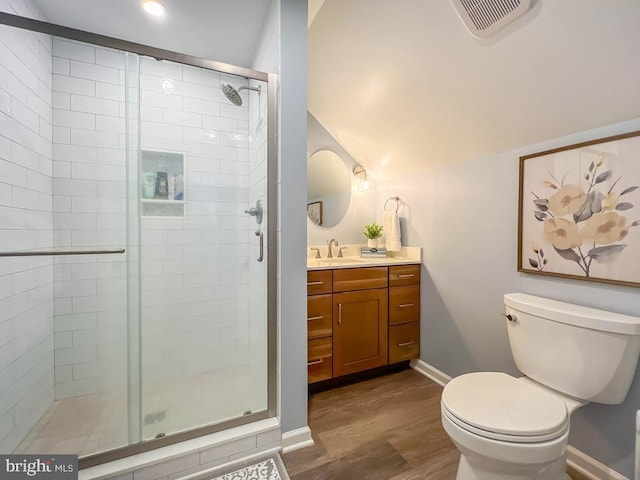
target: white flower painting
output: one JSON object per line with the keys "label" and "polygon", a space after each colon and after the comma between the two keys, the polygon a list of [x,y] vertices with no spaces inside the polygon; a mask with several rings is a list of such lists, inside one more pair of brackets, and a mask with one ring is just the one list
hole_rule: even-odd
{"label": "white flower painting", "polygon": [[520,157],[520,190],[518,271],[552,275],[640,287],[640,131]]}

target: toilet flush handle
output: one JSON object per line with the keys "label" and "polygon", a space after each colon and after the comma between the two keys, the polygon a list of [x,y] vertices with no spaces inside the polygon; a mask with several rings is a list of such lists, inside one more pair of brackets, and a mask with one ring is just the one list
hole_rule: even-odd
{"label": "toilet flush handle", "polygon": [[503,315],[506,317],[508,321],[513,322],[515,322],[517,319],[516,315],[508,314]]}

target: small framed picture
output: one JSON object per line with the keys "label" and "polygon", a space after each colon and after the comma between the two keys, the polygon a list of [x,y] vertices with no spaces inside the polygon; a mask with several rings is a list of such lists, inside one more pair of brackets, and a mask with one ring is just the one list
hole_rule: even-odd
{"label": "small framed picture", "polygon": [[316,202],[308,203],[307,206],[307,211],[308,215],[312,222],[318,225],[323,225],[323,204],[321,200]]}

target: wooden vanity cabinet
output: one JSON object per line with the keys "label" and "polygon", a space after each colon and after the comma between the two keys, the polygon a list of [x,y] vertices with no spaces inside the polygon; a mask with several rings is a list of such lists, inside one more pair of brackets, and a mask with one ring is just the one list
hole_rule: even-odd
{"label": "wooden vanity cabinet", "polygon": [[308,382],[312,383],[358,372],[419,357],[420,284],[420,265],[399,265],[392,266],[352,268],[308,271]]}

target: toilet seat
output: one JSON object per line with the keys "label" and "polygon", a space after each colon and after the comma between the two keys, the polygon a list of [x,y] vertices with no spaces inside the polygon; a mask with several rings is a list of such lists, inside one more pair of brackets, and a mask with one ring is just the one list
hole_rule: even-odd
{"label": "toilet seat", "polygon": [[486,438],[502,441],[518,443],[533,443],[546,442],[561,437],[569,430],[569,416],[566,406],[562,400],[531,384],[499,372],[479,372],[463,375],[452,379],[444,389],[441,402],[442,412],[449,420],[467,431]]}

